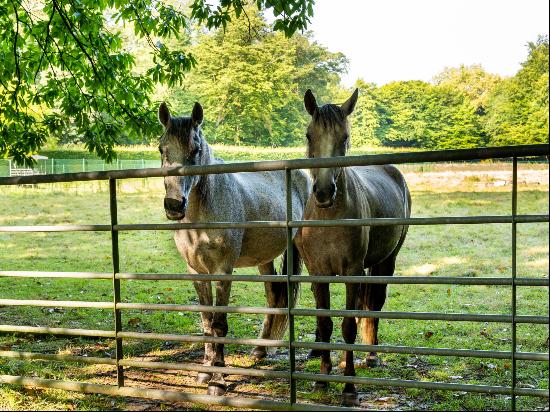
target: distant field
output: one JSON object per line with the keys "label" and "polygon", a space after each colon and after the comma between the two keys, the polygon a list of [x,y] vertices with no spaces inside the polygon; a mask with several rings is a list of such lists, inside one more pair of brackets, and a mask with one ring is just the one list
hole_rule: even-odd
{"label": "distant field", "polygon": [[[397,274],[411,276],[510,276],[511,225],[412,226],[397,263]],[[509,163],[477,163],[473,164],[438,164],[403,168],[413,196],[413,216],[509,214],[511,209],[511,168]],[[104,181],[87,183],[0,188],[0,225],[109,223],[108,189]],[[0,233],[0,270],[112,271],[109,233]],[[382,354],[383,366],[375,369],[358,368],[358,376],[495,385],[511,384],[510,362],[504,360]],[[381,344],[466,349],[510,350],[510,325],[495,323],[381,320]],[[390,285],[385,311],[399,311],[477,313],[508,313],[511,307],[510,287],[427,285]],[[504,410],[510,407],[509,396],[359,386],[363,407],[374,409],[429,410]],[[77,394],[51,390],[27,390],[12,386],[1,386],[0,391],[0,409],[90,409],[172,410],[192,407],[187,405]],[[170,231],[120,233],[121,271],[130,272],[185,273],[186,267],[176,251]],[[112,301],[110,281],[0,278],[0,298]],[[44,309],[28,307],[0,307],[0,324],[10,324],[99,329],[113,329],[112,311],[86,309]],[[166,222],[162,207],[163,190],[162,179],[119,181],[119,223]],[[113,367],[37,361],[27,362],[0,358],[0,374],[22,375],[113,384],[115,380]],[[112,357],[113,343],[104,339],[34,337],[0,333],[0,349]],[[518,277],[548,277],[549,228],[547,224],[521,224],[518,228]],[[193,287],[187,282],[162,281],[124,281],[122,287],[122,301],[134,302],[198,304]],[[127,312],[123,312],[123,328],[129,331],[195,334],[200,332],[198,315],[174,312]],[[519,213],[548,214],[548,164],[519,164]],[[172,362],[200,362],[201,345],[174,344],[160,341],[138,342],[125,340],[125,355],[130,358]],[[127,372],[129,386],[143,386],[204,393],[205,387],[194,383],[193,374],[178,371],[140,370],[129,368]],[[277,400],[288,395],[287,381],[230,376],[231,394]],[[518,313],[548,316],[548,288],[518,287]],[[548,327],[543,325],[518,325],[518,346],[521,351],[548,352]],[[518,361],[519,387],[548,388],[548,362]],[[257,337],[262,317],[254,315],[229,315],[229,337]],[[233,284],[231,305],[264,306],[262,284]],[[312,393],[310,383],[300,381],[297,394],[301,401],[338,405],[341,386],[334,383],[327,394]],[[249,347],[230,345],[227,349],[227,365],[246,367],[255,365],[248,355]],[[314,337],[314,317],[296,318],[296,337],[310,342]],[[287,367],[283,348],[255,367],[278,369]],[[525,410],[544,410],[548,400],[518,397],[518,408]],[[318,372],[319,361],[305,359],[305,351],[298,351],[298,370]],[[334,284],[331,288],[332,308],[343,309],[345,289]],[[309,284],[304,284],[299,303],[302,308],[315,307]],[[335,319],[333,342],[342,340],[339,319]],[[342,374],[337,368],[339,355],[333,352],[334,374]],[[257,273],[253,267],[239,273]]]}
{"label": "distant field", "polygon": [[[305,147],[301,146],[295,147],[279,147],[277,148],[213,144],[212,147],[216,156],[226,160],[247,160],[301,158],[305,156]],[[97,156],[86,150],[83,146],[75,145],[71,145],[53,149],[42,150],[40,154],[53,158],[62,159],[97,159]],[[133,146],[117,146],[116,151],[119,159],[159,159],[158,147],[154,146],[135,145]],[[416,151],[415,149],[407,148],[373,147],[358,147],[351,150],[351,154],[365,154],[388,153],[407,151]]]}

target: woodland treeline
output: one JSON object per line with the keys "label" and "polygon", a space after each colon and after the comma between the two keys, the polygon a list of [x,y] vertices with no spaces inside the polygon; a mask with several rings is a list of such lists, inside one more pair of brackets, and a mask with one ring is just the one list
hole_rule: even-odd
{"label": "woodland treeline", "polygon": [[[206,114],[205,133],[210,140],[218,143],[280,146],[302,144],[308,117],[303,107],[303,93],[311,87],[321,103],[342,102],[351,92],[340,87],[340,77],[346,70],[348,62],[344,54],[331,52],[313,41],[311,34],[297,34],[288,39],[281,33],[271,31],[260,14],[249,15],[250,25],[237,22],[215,31],[198,33],[192,40],[191,50],[198,64],[184,79],[181,87],[169,90],[167,96],[176,112],[187,113],[195,100],[202,102]],[[536,41],[527,43],[528,57],[516,75],[510,78],[503,78],[487,72],[479,65],[446,68],[429,82],[419,81],[401,81],[379,86],[358,79],[356,85],[360,90],[360,98],[352,118],[352,141],[354,145],[374,145],[439,149],[538,143],[548,142],[548,68],[549,45],[547,36],[541,36]]]}
{"label": "woodland treeline", "polygon": [[[0,158],[32,162],[31,156],[47,144],[82,142],[89,151],[108,161],[114,158],[116,144],[155,143],[162,131],[155,114],[160,101],[168,101],[173,113],[188,114],[194,101],[200,101],[205,109],[205,134],[210,141],[218,143],[267,146],[302,145],[308,118],[302,102],[304,91],[312,89],[320,103],[341,102],[352,92],[342,88],[339,80],[348,67],[347,57],[315,43],[307,28],[314,11],[314,0],[220,0],[216,8],[203,0],[172,1],[54,0],[19,2],[0,0]],[[488,73],[479,65],[446,68],[429,82],[404,81],[378,86],[358,79],[355,86],[361,89],[360,99],[352,119],[352,144],[429,148],[455,148],[548,142],[548,38],[547,34],[527,44],[528,56],[515,76],[504,78]],[[263,14],[274,16],[267,22]]]}

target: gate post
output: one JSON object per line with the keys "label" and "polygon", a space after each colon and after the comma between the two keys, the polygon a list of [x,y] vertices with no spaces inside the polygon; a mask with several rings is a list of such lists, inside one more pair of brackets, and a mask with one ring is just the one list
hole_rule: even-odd
{"label": "gate post", "polygon": [[517,345],[516,338],[517,333],[516,322],[516,296],[517,254],[517,224],[516,220],[517,212],[517,158],[515,155],[513,158],[512,185],[512,275],[512,329],[512,382],[511,407],[512,411],[516,411],[516,395],[515,393],[517,381],[516,349]]}
{"label": "gate post", "polygon": [[294,317],[291,313],[291,311],[294,307],[294,294],[290,277],[294,275],[293,270],[293,260],[294,262],[292,227],[289,226],[289,223],[292,219],[292,182],[291,169],[285,167],[286,204],[286,217],[287,239],[287,290],[288,296],[287,300],[288,304],[288,316],[289,338],[288,348],[289,352],[290,390],[290,404],[291,406],[296,403],[296,383],[294,379],[295,367],[295,348],[293,347],[294,339]]}
{"label": "gate post", "polygon": [[118,364],[123,357],[122,339],[118,337],[118,333],[122,331],[121,311],[116,307],[120,301],[120,279],[116,279],[116,274],[120,272],[119,257],[118,231],[114,230],[114,226],[118,223],[117,214],[116,180],[116,179],[109,178],[110,198],[111,231],[112,247],[113,277],[114,314],[115,338],[115,349],[117,376],[117,383],[119,387],[124,386],[124,377],[123,366]]}

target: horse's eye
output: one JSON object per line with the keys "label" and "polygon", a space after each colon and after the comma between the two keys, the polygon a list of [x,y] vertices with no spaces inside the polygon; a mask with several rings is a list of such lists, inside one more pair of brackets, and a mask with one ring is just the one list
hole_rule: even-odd
{"label": "horse's eye", "polygon": [[309,142],[311,140],[311,136],[308,132],[306,135],[306,138]]}

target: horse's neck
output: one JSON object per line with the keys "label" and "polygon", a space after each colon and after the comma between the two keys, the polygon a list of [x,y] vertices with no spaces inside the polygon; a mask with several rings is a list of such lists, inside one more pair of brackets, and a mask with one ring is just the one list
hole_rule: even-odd
{"label": "horse's neck", "polygon": [[[231,185],[226,182],[232,178],[232,174],[208,174],[206,175],[201,175],[199,181],[191,191],[189,199],[189,206],[186,215],[186,220],[191,221],[208,220],[213,214],[213,197],[214,191],[218,192],[225,189]],[[201,165],[207,165],[224,163],[214,157],[212,149],[204,139],[202,139],[201,148],[202,154]]]}

